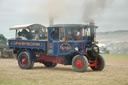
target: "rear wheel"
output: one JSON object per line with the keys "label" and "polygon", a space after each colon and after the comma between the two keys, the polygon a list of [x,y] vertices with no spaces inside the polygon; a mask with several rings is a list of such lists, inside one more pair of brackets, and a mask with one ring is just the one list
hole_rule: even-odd
{"label": "rear wheel", "polygon": [[18,56],[18,64],[20,68],[25,69],[32,69],[32,68],[34,64],[34,60],[31,60],[29,54],[26,52],[25,51],[21,52]]}
{"label": "rear wheel", "polygon": [[86,57],[82,55],[77,55],[73,57],[72,62],[72,66],[75,70],[75,71],[79,72],[83,72],[87,70],[88,66],[88,61]]}
{"label": "rear wheel", "polygon": [[92,70],[95,71],[102,71],[104,69],[105,63],[105,62],[102,56],[98,55],[96,61],[96,66],[95,67],[91,67]]}
{"label": "rear wheel", "polygon": [[48,62],[44,62],[42,63],[46,66],[44,67],[53,67],[51,68],[56,67],[57,63]]}

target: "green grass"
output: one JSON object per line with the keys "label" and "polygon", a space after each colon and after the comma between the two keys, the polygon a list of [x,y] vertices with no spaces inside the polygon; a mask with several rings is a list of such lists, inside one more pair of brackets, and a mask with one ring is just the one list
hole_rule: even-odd
{"label": "green grass", "polygon": [[17,80],[7,79],[0,79],[0,85],[38,85],[37,82],[35,82],[31,80],[26,80],[28,79],[24,80],[26,79],[21,80]]}
{"label": "green grass", "polygon": [[106,63],[106,64],[111,65],[127,65],[128,64],[127,59],[128,61],[128,54],[100,54],[103,56]]}
{"label": "green grass", "polygon": [[115,56],[120,57],[122,56],[123,57],[128,57],[128,54],[101,54],[102,56],[106,56],[107,57],[112,56],[117,57]]}

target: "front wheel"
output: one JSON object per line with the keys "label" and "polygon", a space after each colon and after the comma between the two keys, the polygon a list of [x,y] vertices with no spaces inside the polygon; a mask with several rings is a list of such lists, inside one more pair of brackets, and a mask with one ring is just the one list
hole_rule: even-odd
{"label": "front wheel", "polygon": [[34,64],[34,60],[31,60],[29,54],[25,51],[21,52],[18,56],[18,64],[20,68],[25,69],[32,69],[32,68]]}
{"label": "front wheel", "polygon": [[105,62],[102,56],[100,55],[98,55],[96,61],[96,66],[90,68],[94,71],[102,71],[103,70],[105,66]]}
{"label": "front wheel", "polygon": [[82,55],[77,55],[73,57],[72,62],[72,67],[78,72],[83,72],[87,70],[88,66],[88,61],[86,57]]}

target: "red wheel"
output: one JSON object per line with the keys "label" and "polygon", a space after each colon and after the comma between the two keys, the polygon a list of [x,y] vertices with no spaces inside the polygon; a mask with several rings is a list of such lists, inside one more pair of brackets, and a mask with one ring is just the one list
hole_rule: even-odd
{"label": "red wheel", "polygon": [[29,56],[28,52],[24,52],[26,51],[22,52],[18,55],[18,64],[20,68],[25,69],[31,69],[32,68],[34,64],[34,60],[31,60],[30,56]]}
{"label": "red wheel", "polygon": [[93,69],[91,70],[98,71],[102,71],[104,69],[105,63],[105,62],[102,56],[98,55],[97,58],[96,62],[96,66],[90,67]]}
{"label": "red wheel", "polygon": [[86,57],[82,55],[77,55],[73,57],[72,62],[72,67],[78,72],[83,72],[87,70],[88,66],[88,61]]}
{"label": "red wheel", "polygon": [[24,56],[22,56],[21,60],[21,64],[24,65],[27,63],[27,58]]}
{"label": "red wheel", "polygon": [[77,60],[76,60],[75,64],[77,68],[81,68],[83,65],[82,61],[79,59]]}

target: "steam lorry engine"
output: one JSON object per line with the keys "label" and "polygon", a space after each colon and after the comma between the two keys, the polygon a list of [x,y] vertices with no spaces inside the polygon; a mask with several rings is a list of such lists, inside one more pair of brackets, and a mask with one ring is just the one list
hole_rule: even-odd
{"label": "steam lorry engine", "polygon": [[89,24],[91,25],[77,24],[59,24],[48,27],[43,26],[39,24],[35,24],[22,26],[18,26],[10,28],[10,30],[16,30],[16,37],[15,39],[11,39],[7,42],[9,42],[9,48],[13,49],[13,51],[17,56],[18,64],[20,68],[25,69],[32,69],[34,63],[39,62],[42,64],[44,64],[45,67],[54,67],[58,64],[68,65],[72,65],[75,71],[79,72],[83,72],[87,70],[88,66],[89,67],[94,71],[100,71],[104,69],[105,63],[103,58],[99,53],[99,48],[96,44],[96,30],[97,26],[94,25],[94,23]]}

